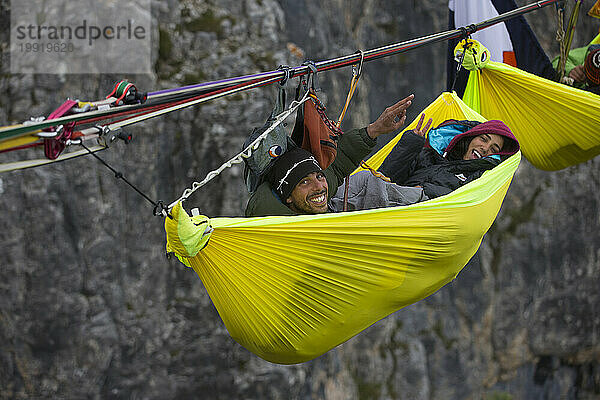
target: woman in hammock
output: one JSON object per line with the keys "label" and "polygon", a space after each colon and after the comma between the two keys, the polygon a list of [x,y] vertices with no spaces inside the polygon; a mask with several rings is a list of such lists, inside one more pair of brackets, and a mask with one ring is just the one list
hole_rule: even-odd
{"label": "woman in hammock", "polygon": [[[425,135],[431,125],[431,120],[423,127],[424,115],[422,115],[415,130],[405,132],[379,169],[391,179],[392,183],[380,179],[365,171],[352,175],[349,184],[348,211],[406,205],[444,195],[477,178],[485,171],[499,164],[501,155],[511,155],[519,151],[519,144],[509,128],[499,120],[482,123],[475,121],[447,121],[431,131],[426,141]],[[413,97],[409,96],[389,108],[367,129],[347,132],[343,137],[339,147],[337,159],[326,171],[322,171],[319,165],[309,153],[299,148],[288,152],[278,158],[267,179],[250,198],[246,210],[246,216],[309,214],[343,211],[344,206],[344,190],[342,185],[328,202],[333,184],[340,185],[344,176],[358,165],[357,153],[365,155],[374,144],[373,137],[399,128],[405,122],[406,110]],[[339,167],[342,160],[346,160],[343,169]],[[369,135],[372,141],[366,144]],[[375,135],[368,134],[370,128]]]}
{"label": "woman in hammock", "polygon": [[[375,177],[368,171],[362,171],[352,176],[349,184],[348,209],[352,210],[385,207],[411,204],[447,194],[463,185],[480,177],[483,173],[499,164],[503,158],[516,153],[519,149],[519,143],[510,130],[502,121],[494,120],[484,122],[447,120],[434,129],[425,137],[432,120],[423,127],[424,114],[422,114],[415,130],[405,131],[401,138],[378,170],[391,179],[392,184]],[[341,187],[331,201],[331,208],[335,211],[339,211],[343,205],[344,191]]]}

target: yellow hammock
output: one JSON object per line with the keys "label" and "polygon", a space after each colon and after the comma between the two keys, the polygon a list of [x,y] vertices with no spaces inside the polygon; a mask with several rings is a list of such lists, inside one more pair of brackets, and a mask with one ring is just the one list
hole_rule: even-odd
{"label": "yellow hammock", "polygon": [[[382,318],[433,293],[455,278],[477,250],[484,235],[496,217],[520,159],[520,152],[474,181],[446,196],[409,206],[332,214],[246,218],[209,218],[202,216],[189,217],[179,202],[172,210],[173,219],[166,218],[167,252],[174,252],[183,263],[196,270],[230,334],[238,343],[269,362],[285,364],[299,363],[315,358],[347,340]],[[424,111],[438,122],[450,118],[483,120],[481,116],[466,107],[456,95],[444,93]],[[391,143],[371,159],[372,165],[378,165],[382,154],[390,153]]]}
{"label": "yellow hammock", "polygon": [[600,96],[578,89],[542,78],[502,63],[490,62],[479,70],[471,70],[463,101],[487,119],[499,119],[508,125],[519,141],[524,156],[537,168],[550,171],[562,169],[588,160],[600,154]]}

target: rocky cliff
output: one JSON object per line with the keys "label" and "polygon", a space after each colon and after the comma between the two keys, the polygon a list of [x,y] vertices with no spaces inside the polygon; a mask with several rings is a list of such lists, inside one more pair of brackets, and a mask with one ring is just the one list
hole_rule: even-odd
{"label": "rocky cliff", "polygon": [[[500,213],[478,252],[456,280],[427,299],[395,313],[322,357],[300,365],[280,366],[259,359],[230,339],[196,273],[164,255],[162,219],[152,216],[152,207],[95,160],[86,157],[49,166],[3,174],[0,184],[0,398],[267,399],[596,399],[600,397],[600,266],[599,159],[556,172],[543,172],[523,161]],[[275,69],[279,64],[298,65],[305,59],[322,60],[447,29],[447,1],[317,0],[170,0],[153,2],[153,75],[127,76],[143,89],[154,90]],[[262,125],[272,105],[274,88],[264,88],[221,99],[133,127],[134,141],[100,154],[153,198],[169,201],[178,197],[183,189],[236,153],[253,126]],[[345,123],[347,127],[366,125],[387,106],[410,92],[417,96],[408,118],[412,119],[445,88],[445,44],[439,44],[369,63]],[[98,100],[123,76],[100,75],[8,74],[8,1],[0,1],[2,56],[0,124],[19,122],[32,115],[46,115],[66,97]],[[224,173],[189,201],[209,216],[241,215],[247,197],[238,167]],[[325,100],[331,115],[338,114],[352,74],[347,69],[320,74]],[[555,27],[551,8],[527,16],[548,54],[556,54]],[[596,33],[598,22],[582,14],[574,45],[581,45]],[[577,127],[564,127],[566,135]],[[3,154],[4,161],[18,156]]]}

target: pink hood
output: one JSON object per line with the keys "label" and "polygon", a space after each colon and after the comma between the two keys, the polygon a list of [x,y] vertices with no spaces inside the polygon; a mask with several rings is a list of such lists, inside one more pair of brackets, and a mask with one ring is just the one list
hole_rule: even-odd
{"label": "pink hood", "polygon": [[514,155],[520,148],[518,141],[507,125],[505,125],[502,121],[496,120],[489,120],[491,121],[484,122],[463,133],[456,135],[447,146],[446,152],[448,152],[462,139],[466,137],[471,137],[478,136],[482,134],[495,134],[505,137],[505,142],[502,151],[494,154],[505,155]]}

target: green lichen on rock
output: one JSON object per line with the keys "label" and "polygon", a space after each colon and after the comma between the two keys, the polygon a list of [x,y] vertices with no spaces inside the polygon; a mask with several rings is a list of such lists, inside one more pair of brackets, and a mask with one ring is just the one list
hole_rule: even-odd
{"label": "green lichen on rock", "polygon": [[168,31],[160,27],[159,28],[159,39],[158,58],[161,60],[168,60],[172,54],[173,44]]}
{"label": "green lichen on rock", "polygon": [[359,379],[358,381],[357,379],[358,397],[360,399],[375,399],[380,398],[382,391],[382,384],[374,382],[365,382]]}
{"label": "green lichen on rock", "polygon": [[484,395],[484,400],[513,400],[513,396],[510,393],[497,391],[493,391]]}
{"label": "green lichen on rock", "polygon": [[275,67],[276,63],[274,55],[272,52],[264,52],[259,54],[257,53],[249,53],[248,56],[256,66],[262,69],[272,69]]}
{"label": "green lichen on rock", "polygon": [[197,17],[192,17],[190,12],[185,8],[182,12],[182,17],[185,21],[182,25],[182,29],[189,32],[214,32],[219,39],[224,37],[223,25],[222,24],[224,20],[228,20],[232,23],[235,22],[233,18],[229,16],[218,16],[212,9],[208,9]]}
{"label": "green lichen on rock", "polygon": [[436,336],[441,340],[444,345],[445,349],[450,349],[457,341],[458,340],[450,338],[445,334],[441,320],[437,320],[433,326],[432,329]]}
{"label": "green lichen on rock", "polygon": [[175,75],[180,70],[183,62],[180,58],[178,61],[173,53],[174,46],[169,31],[159,26],[159,38],[158,55],[155,66],[157,73],[161,79],[169,79]]}
{"label": "green lichen on rock", "polygon": [[188,73],[184,74],[183,78],[180,82],[184,85],[190,85],[199,83],[203,82],[207,80],[207,76],[206,75],[202,70],[197,70],[199,71],[195,71],[192,73]]}

